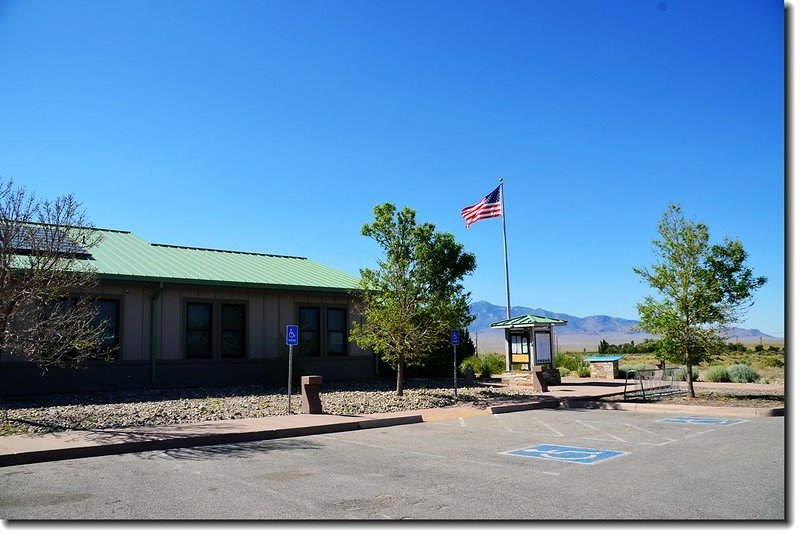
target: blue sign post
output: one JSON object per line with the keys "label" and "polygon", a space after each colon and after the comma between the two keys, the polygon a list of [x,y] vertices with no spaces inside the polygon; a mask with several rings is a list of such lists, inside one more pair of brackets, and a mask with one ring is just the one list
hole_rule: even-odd
{"label": "blue sign post", "polygon": [[450,341],[453,346],[454,364],[454,395],[456,399],[457,397],[457,347],[460,341],[460,336],[458,330],[451,330]]}
{"label": "blue sign post", "polygon": [[287,325],[286,330],[286,342],[289,348],[288,373],[287,400],[287,413],[291,415],[291,393],[292,371],[292,348],[298,344],[299,334],[299,329],[297,325]]}

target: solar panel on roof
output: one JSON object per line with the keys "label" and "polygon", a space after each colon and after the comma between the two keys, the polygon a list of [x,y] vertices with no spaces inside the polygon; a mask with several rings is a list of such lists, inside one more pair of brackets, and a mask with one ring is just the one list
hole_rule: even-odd
{"label": "solar panel on roof", "polygon": [[67,235],[65,230],[56,228],[36,226],[28,226],[21,229],[19,233],[13,236],[11,245],[15,252],[22,254],[28,254],[38,251],[56,250],[55,252],[66,255],[82,256],[89,257],[90,253],[73,239]]}

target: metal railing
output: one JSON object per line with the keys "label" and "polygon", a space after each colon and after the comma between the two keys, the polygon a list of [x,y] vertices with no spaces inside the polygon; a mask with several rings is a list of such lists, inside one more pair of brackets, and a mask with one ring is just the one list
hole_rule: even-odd
{"label": "metal railing", "polygon": [[681,368],[674,367],[661,369],[627,370],[625,385],[623,396],[624,400],[640,397],[643,401],[649,398],[678,395],[686,392],[679,384],[681,382],[676,379],[678,372]]}

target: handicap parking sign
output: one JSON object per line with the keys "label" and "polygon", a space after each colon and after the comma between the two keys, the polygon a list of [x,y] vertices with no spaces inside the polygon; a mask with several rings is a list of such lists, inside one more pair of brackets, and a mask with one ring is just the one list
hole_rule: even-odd
{"label": "handicap parking sign", "polygon": [[294,346],[298,345],[298,332],[299,330],[297,325],[287,325],[286,330],[286,343],[290,346]]}
{"label": "handicap parking sign", "polygon": [[528,448],[506,452],[502,454],[517,456],[554,460],[589,465],[628,453],[620,451],[571,446],[548,444],[540,444]]}

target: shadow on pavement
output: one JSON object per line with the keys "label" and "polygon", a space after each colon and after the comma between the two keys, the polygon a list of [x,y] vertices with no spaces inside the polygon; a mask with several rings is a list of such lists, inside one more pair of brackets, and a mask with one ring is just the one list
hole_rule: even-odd
{"label": "shadow on pavement", "polygon": [[177,460],[195,460],[199,461],[211,459],[220,456],[227,458],[245,459],[261,454],[277,451],[310,450],[317,450],[322,448],[318,445],[308,440],[295,438],[291,439],[278,439],[228,444],[204,445],[192,447],[184,447],[162,450],[155,450],[131,453],[137,457],[144,460],[172,459]]}

